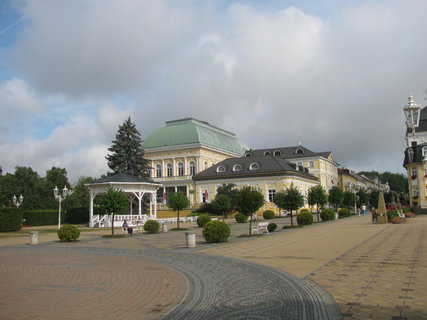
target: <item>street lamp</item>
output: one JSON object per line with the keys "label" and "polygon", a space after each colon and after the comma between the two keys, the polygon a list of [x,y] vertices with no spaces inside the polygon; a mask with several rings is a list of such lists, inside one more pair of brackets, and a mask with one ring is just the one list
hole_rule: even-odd
{"label": "street lamp", "polygon": [[59,208],[58,225],[58,229],[60,229],[61,225],[61,204],[62,200],[66,200],[65,199],[72,191],[67,189],[67,188],[65,185],[62,191],[62,195],[60,194],[58,189],[57,186],[56,186],[53,191],[54,191],[54,195],[55,199],[59,201]]}
{"label": "street lamp", "polygon": [[14,195],[12,199],[13,201],[13,203],[18,209],[19,207],[22,203],[23,202],[23,198],[22,193],[18,199],[15,195]]}
{"label": "street lamp", "polygon": [[[412,93],[410,93],[408,99],[408,105],[404,106],[403,110],[405,114],[406,120],[406,124],[407,128],[412,130],[412,136],[414,142],[415,140],[415,128],[419,127],[420,113],[421,109],[420,105],[415,103],[413,98]],[[411,145],[409,141],[409,138],[407,136],[407,142],[409,148]]]}

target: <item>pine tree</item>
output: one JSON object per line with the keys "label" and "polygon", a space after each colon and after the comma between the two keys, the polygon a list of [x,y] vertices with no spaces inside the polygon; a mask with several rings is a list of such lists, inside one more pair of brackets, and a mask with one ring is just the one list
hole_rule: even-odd
{"label": "pine tree", "polygon": [[149,166],[148,162],[144,157],[144,151],[142,147],[142,140],[139,132],[136,128],[134,123],[132,123],[130,116],[119,128],[116,135],[116,140],[112,141],[112,146],[107,150],[112,153],[107,155],[108,165],[112,172],[108,174],[125,173],[140,177],[149,177]]}

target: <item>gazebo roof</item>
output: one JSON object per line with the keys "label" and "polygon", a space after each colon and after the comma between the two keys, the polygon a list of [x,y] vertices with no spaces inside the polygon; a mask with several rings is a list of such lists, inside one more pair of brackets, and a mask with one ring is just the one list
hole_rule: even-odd
{"label": "gazebo roof", "polygon": [[88,183],[88,185],[99,184],[120,183],[133,183],[131,184],[137,183],[158,184],[152,180],[140,177],[135,176],[125,173],[117,173],[119,174],[115,174],[101,178],[90,183]]}

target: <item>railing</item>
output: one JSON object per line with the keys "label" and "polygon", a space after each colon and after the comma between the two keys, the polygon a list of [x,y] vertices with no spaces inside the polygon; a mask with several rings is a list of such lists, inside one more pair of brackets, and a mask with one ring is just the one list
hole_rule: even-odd
{"label": "railing", "polygon": [[[123,225],[124,220],[127,220],[128,226],[133,227],[139,227],[144,225],[147,220],[150,220],[150,217],[145,214],[140,216],[138,215],[114,215],[114,226],[119,227]],[[92,218],[92,225],[94,228],[111,227],[112,223],[111,218],[112,220],[112,215],[94,215]],[[176,223],[176,218],[164,218],[162,219],[154,219],[158,222],[162,224],[171,224]],[[178,222],[192,222],[196,221],[197,217],[180,217]]]}

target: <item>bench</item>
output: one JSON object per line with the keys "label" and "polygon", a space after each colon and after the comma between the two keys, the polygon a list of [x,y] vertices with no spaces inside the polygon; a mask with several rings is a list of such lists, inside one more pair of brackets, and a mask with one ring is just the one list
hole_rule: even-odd
{"label": "bench", "polygon": [[262,233],[269,233],[268,230],[268,222],[259,222],[257,226],[253,226],[252,229],[252,233],[258,233],[259,235],[260,231]]}

